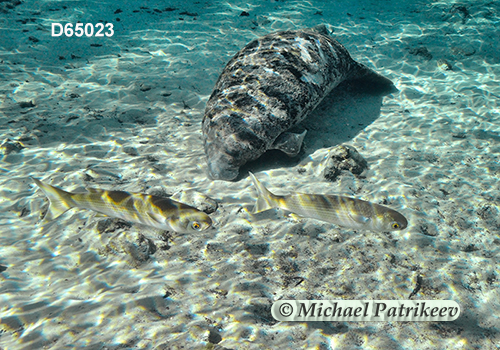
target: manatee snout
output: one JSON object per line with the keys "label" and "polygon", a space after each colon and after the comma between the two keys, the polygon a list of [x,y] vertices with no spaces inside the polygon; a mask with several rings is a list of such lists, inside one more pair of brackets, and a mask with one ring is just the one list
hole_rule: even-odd
{"label": "manatee snout", "polygon": [[240,167],[249,161],[256,159],[266,151],[267,144],[256,135],[251,128],[244,124],[244,120],[240,120],[239,124],[230,126],[226,125],[221,128],[217,125],[207,124],[207,129],[204,147],[207,158],[208,170],[208,174],[213,179],[232,181],[238,177]]}
{"label": "manatee snout", "polygon": [[216,159],[208,162],[208,167],[209,175],[212,179],[217,180],[227,180],[225,181],[234,180],[238,176],[239,172],[239,167],[232,166],[220,158]]}
{"label": "manatee snout", "polygon": [[235,165],[235,158],[212,144],[207,144],[205,147],[206,151],[208,168],[208,173],[211,178],[215,180],[233,180],[238,176],[239,172],[239,165]]}

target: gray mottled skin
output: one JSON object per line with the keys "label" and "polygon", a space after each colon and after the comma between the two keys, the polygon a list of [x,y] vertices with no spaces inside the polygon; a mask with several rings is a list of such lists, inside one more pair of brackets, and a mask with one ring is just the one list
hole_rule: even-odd
{"label": "gray mottled skin", "polygon": [[317,29],[295,30],[272,33],[250,42],[231,59],[222,72],[207,103],[202,125],[205,151],[207,158],[209,175],[214,179],[231,180],[237,177],[241,166],[250,161],[256,159],[269,149],[280,149],[290,156],[298,155],[304,134],[296,135],[286,131],[306,118],[328,93],[342,82],[349,79],[355,80],[360,79],[366,80],[366,84],[389,90],[394,88],[390,81],[374,72],[365,66],[354,61],[344,47],[326,33],[326,28]]}

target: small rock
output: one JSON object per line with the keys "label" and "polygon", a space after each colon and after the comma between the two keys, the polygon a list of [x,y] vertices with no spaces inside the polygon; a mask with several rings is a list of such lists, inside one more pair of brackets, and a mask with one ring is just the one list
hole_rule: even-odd
{"label": "small rock", "polygon": [[192,12],[185,11],[178,13],[181,15],[185,15],[193,17],[197,17],[198,15],[199,14]]}
{"label": "small rock", "polygon": [[131,156],[138,156],[139,154],[136,148],[132,146],[127,146],[123,147],[123,152]]}
{"label": "small rock", "polygon": [[19,0],[4,0],[0,1],[0,13],[8,13],[8,11],[21,4],[22,2]]}
{"label": "small rock", "polygon": [[467,133],[463,132],[459,132],[455,133],[452,133],[452,136],[453,138],[464,139],[467,137]]}
{"label": "small rock", "polygon": [[467,44],[463,44],[463,45],[451,47],[451,50],[454,55],[461,56],[472,56],[476,51],[473,47]]}
{"label": "small rock", "polygon": [[132,266],[136,268],[149,260],[151,256],[155,254],[157,248],[153,241],[140,233],[131,233],[133,234],[128,234],[116,236],[110,239],[107,245],[101,249],[101,254],[105,255],[112,254],[124,254],[128,257],[128,261]]}
{"label": "small rock", "polygon": [[84,174],[89,176],[95,179],[99,179],[102,181],[113,182],[122,178],[122,174],[115,174],[114,172],[98,166],[93,166],[91,165],[87,167],[87,168],[84,172]]}
{"label": "small rock", "polygon": [[0,154],[7,155],[8,155],[13,152],[18,152],[25,148],[20,142],[16,141],[12,141],[12,140],[8,138],[4,140],[4,141],[0,146]]}
{"label": "small rock", "polygon": [[441,59],[437,61],[437,64],[438,68],[444,71],[454,70],[452,68],[452,65],[447,61],[443,59]]}
{"label": "small rock", "polygon": [[437,229],[434,225],[427,223],[421,223],[419,227],[420,232],[425,235],[430,236],[436,236],[439,234]]}
{"label": "small rock", "polygon": [[29,100],[31,101],[22,101],[18,103],[21,108],[28,108],[35,107],[36,105],[33,100]]}
{"label": "small rock", "polygon": [[159,158],[152,155],[147,155],[146,158],[146,160],[150,162],[155,163],[159,161]]}
{"label": "small rock", "polygon": [[427,60],[431,60],[433,57],[432,55],[426,47],[420,47],[416,48],[410,48],[409,51],[410,54],[420,56]]}
{"label": "small rock", "polygon": [[267,243],[260,243],[254,244],[246,243],[245,246],[245,250],[249,252],[251,255],[256,256],[262,256],[266,255],[269,251],[269,244]]}
{"label": "small rock", "polygon": [[171,196],[171,199],[189,205],[198,209],[208,214],[215,212],[217,210],[218,206],[217,202],[213,199],[201,193],[194,190],[182,190],[177,192]]}
{"label": "small rock", "polygon": [[110,218],[103,220],[99,220],[96,227],[97,231],[99,234],[108,233],[112,233],[118,230],[124,229],[127,230],[131,228],[132,226],[130,223],[120,219],[114,218]]}
{"label": "small rock", "polygon": [[368,169],[368,164],[364,158],[360,155],[354,147],[345,145],[338,145],[330,150],[323,173],[325,179],[332,182],[339,176],[342,170],[346,170],[355,175],[361,175],[364,171]]}
{"label": "small rock", "polygon": [[452,14],[459,13],[462,17],[462,23],[465,23],[468,18],[470,18],[470,14],[468,10],[465,6],[457,4],[455,4],[451,7],[450,12]]}
{"label": "small rock", "polygon": [[217,344],[221,342],[222,340],[222,338],[218,331],[215,329],[210,329],[209,332],[207,339],[210,344]]}

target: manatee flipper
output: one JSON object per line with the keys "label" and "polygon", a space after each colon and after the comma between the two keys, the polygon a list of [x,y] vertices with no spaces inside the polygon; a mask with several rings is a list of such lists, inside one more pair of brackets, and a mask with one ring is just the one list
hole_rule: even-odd
{"label": "manatee flipper", "polygon": [[291,157],[297,156],[300,151],[303,140],[307,132],[306,129],[303,133],[299,134],[289,132],[285,132],[278,136],[278,137],[274,142],[271,147],[271,149],[277,149],[283,152]]}

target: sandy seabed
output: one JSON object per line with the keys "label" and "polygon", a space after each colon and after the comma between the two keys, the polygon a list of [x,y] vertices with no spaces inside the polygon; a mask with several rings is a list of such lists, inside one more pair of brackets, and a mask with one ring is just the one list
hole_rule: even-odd
{"label": "sandy seabed", "polygon": [[[126,1],[119,4],[76,1],[8,1],[0,2],[0,131],[1,135],[0,192],[0,348],[6,349],[345,349],[500,349],[499,193],[500,115],[500,5],[491,1],[347,2],[331,5],[323,1],[257,1],[249,4],[219,1],[194,3],[151,1]],[[250,213],[257,194],[248,176],[234,183],[207,179],[200,124],[206,102],[220,72],[229,59],[250,40],[276,30],[305,28],[327,23],[335,38],[346,46],[353,58],[393,80],[399,91],[383,98],[335,90],[303,124],[308,130],[301,159],[295,163],[271,161],[251,169],[268,188],[277,193],[298,192],[344,194],[387,205],[405,214],[411,225],[402,232],[385,233],[354,231],[311,219],[296,220],[274,210],[257,216]],[[29,175],[71,191],[91,187],[153,193],[200,193],[218,201],[218,210],[211,214],[215,228],[197,235],[174,234],[94,216],[92,212],[72,210],[46,226],[39,224],[46,202]],[[282,299],[406,299],[416,291],[412,299],[453,300],[461,306],[461,316],[454,322],[277,322],[270,313],[272,302]],[[341,143],[355,147],[370,165],[363,178],[344,172],[334,183],[323,179],[324,160],[330,148]],[[51,23],[114,23],[115,35],[109,38],[50,37]]]}

